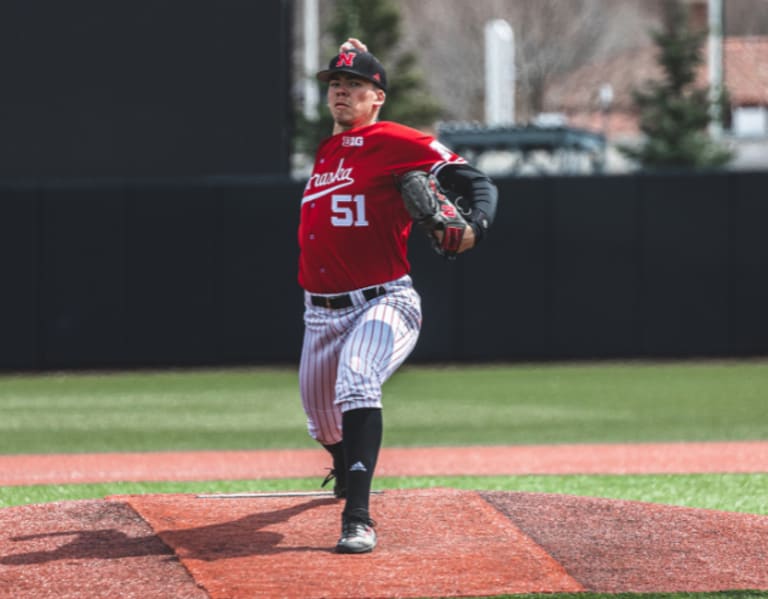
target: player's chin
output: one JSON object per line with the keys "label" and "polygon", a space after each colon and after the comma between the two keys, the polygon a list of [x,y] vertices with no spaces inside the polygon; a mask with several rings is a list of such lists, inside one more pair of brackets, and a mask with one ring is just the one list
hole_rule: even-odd
{"label": "player's chin", "polygon": [[331,113],[335,121],[341,123],[345,123],[352,120],[352,116],[348,108],[343,106],[335,106],[331,108]]}
{"label": "player's chin", "polygon": [[344,115],[333,115],[334,122],[344,128],[349,129],[353,128],[358,124],[353,118],[348,118]]}

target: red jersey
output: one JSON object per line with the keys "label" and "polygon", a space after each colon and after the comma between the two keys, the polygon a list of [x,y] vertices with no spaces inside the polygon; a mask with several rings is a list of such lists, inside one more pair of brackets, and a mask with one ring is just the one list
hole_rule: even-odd
{"label": "red jersey", "polygon": [[463,159],[438,142],[435,138],[411,128],[390,122],[379,122],[331,136],[319,146],[313,170],[303,193],[298,239],[300,250],[298,282],[305,290],[316,293],[337,293],[375,285],[399,278],[411,271],[407,256],[407,244],[412,222],[395,184],[396,177],[412,170],[428,171],[445,162],[464,163]]}

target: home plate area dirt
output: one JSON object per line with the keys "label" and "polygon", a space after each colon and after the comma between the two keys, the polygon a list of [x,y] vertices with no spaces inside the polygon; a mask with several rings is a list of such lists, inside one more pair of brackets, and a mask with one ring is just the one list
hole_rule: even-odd
{"label": "home plate area dirt", "polygon": [[333,554],[342,503],[328,495],[246,494],[215,496],[179,495],[143,495],[14,507],[0,510],[0,598],[232,598],[317,598],[470,597],[539,592],[657,592],[768,589],[768,517],[622,501],[543,494],[432,489],[388,491],[372,495],[371,508],[378,521],[379,547],[366,556]]}

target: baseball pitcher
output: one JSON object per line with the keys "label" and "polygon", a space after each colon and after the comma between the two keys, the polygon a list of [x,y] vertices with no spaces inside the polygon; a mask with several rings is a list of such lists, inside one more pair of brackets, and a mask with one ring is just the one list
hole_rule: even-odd
{"label": "baseball pitcher", "polygon": [[299,373],[301,395],[310,435],[331,453],[333,465],[326,483],[333,479],[335,496],[344,500],[341,534],[335,549],[341,553],[364,553],[373,550],[378,540],[369,510],[369,493],[382,439],[382,385],[414,350],[422,322],[420,299],[412,284],[406,246],[414,222],[429,238],[437,253],[450,259],[481,242],[495,218],[498,191],[490,179],[428,134],[391,122],[379,122],[378,114],[386,99],[387,76],[383,67],[361,41],[350,38],[317,77],[328,84],[327,103],[334,120],[333,134],[321,143],[302,198],[298,236],[300,252],[298,280],[305,293],[304,336]]}

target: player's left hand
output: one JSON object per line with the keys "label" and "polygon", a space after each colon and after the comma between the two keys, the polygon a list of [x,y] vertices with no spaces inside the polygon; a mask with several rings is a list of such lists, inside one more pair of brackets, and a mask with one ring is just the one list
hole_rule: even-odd
{"label": "player's left hand", "polygon": [[[460,245],[455,253],[459,254],[473,248],[475,246],[476,238],[474,230],[471,226],[467,226],[464,231]],[[443,232],[438,230],[434,234],[439,243],[442,244],[443,236]]]}
{"label": "player's left hand", "polygon": [[475,242],[474,232],[462,215],[458,207],[451,202],[440,187],[435,176],[419,170],[406,172],[398,181],[398,187],[408,212],[418,226],[422,228],[432,241],[432,245],[436,252],[444,257],[451,258],[473,246]]}

